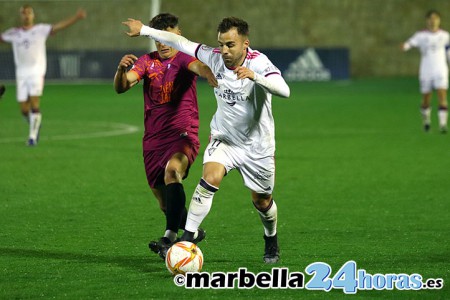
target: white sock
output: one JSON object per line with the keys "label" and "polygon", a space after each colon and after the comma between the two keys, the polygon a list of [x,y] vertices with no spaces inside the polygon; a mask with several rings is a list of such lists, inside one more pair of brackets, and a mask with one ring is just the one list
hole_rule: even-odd
{"label": "white sock", "polygon": [[441,107],[438,112],[439,124],[441,128],[446,127],[447,125],[448,116],[448,112],[447,108],[443,108]]}
{"label": "white sock", "polygon": [[39,112],[37,113],[30,113],[30,123],[29,138],[35,140],[37,140],[41,123],[42,117],[41,113]]}
{"label": "white sock", "polygon": [[264,232],[267,237],[271,237],[275,235],[277,232],[277,206],[274,200],[272,199],[271,203],[270,203],[268,208],[266,210],[262,211],[258,209],[257,210],[259,214],[264,227]]}
{"label": "white sock", "polygon": [[213,186],[208,183],[202,178],[196,188],[190,203],[189,209],[186,222],[185,229],[190,232],[196,232],[202,222],[209,212],[211,208],[214,195],[218,190],[218,188]]}
{"label": "white sock", "polygon": [[421,108],[421,113],[424,126],[426,124],[428,124],[428,126],[431,122],[431,107],[427,107],[429,108]]}
{"label": "white sock", "polygon": [[30,117],[31,113],[27,113],[29,114],[23,114],[24,121],[28,123],[29,125],[30,121]]}
{"label": "white sock", "polygon": [[172,231],[173,230],[166,230],[164,236],[165,237],[166,237],[172,242],[174,242],[175,241],[177,237],[177,233]]}

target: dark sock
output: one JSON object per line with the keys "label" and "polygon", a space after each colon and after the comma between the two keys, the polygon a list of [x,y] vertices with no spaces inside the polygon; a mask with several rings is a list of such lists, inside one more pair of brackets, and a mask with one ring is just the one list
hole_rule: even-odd
{"label": "dark sock", "polygon": [[179,228],[182,229],[184,229],[186,224],[187,216],[188,212],[186,208],[187,207],[184,207],[182,212],[180,224]]}
{"label": "dark sock", "polygon": [[182,218],[183,210],[185,210],[186,198],[184,191],[183,185],[180,183],[173,183],[166,185],[165,189],[166,211],[166,230],[170,230],[176,233],[180,227],[180,223]]}

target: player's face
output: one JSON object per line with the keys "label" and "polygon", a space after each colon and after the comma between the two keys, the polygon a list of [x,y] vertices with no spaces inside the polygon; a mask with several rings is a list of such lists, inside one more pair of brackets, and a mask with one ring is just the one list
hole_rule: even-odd
{"label": "player's face", "polygon": [[429,17],[427,19],[427,26],[429,30],[434,31],[439,29],[440,25],[440,16],[434,13]]}
{"label": "player's face", "polygon": [[[177,50],[162,43],[155,41],[156,47],[159,54],[162,59],[167,59],[172,57],[178,52]],[[169,27],[164,30],[170,32],[180,35],[181,35],[181,32],[178,26],[174,28]]]}
{"label": "player's face", "polygon": [[24,26],[28,26],[33,25],[34,21],[34,13],[33,8],[29,7],[24,7],[26,8],[21,8],[20,11],[21,21]]}
{"label": "player's face", "polygon": [[223,60],[225,64],[228,68],[232,68],[240,66],[243,62],[246,56],[247,49],[249,45],[249,41],[246,36],[239,35],[236,28],[232,28],[227,32],[218,34],[218,40],[219,46]]}

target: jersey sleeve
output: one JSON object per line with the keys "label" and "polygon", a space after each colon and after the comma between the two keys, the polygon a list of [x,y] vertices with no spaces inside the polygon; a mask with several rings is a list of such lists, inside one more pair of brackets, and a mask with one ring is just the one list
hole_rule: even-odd
{"label": "jersey sleeve", "polygon": [[1,39],[5,42],[11,43],[14,39],[15,34],[13,33],[17,30],[14,28],[12,28],[7,30],[1,34]]}
{"label": "jersey sleeve", "polygon": [[51,34],[52,30],[52,25],[48,24],[40,24],[36,25],[39,29],[38,31],[41,36],[47,37]]}
{"label": "jersey sleeve", "polygon": [[260,54],[256,61],[258,63],[254,65],[253,71],[265,77],[267,77],[271,75],[280,75],[281,77],[281,71],[270,61],[268,57],[263,54]]}
{"label": "jersey sleeve", "polygon": [[195,57],[199,60],[205,64],[211,69],[213,69],[213,64],[212,57],[213,59],[213,54],[218,51],[218,50],[212,47],[206,45],[200,44],[196,47],[195,53]]}
{"label": "jersey sleeve", "polygon": [[180,61],[183,67],[183,68],[188,69],[189,65],[193,62],[197,61],[198,60],[194,57],[181,52],[180,55],[181,53]]}
{"label": "jersey sleeve", "polygon": [[404,44],[403,49],[406,51],[414,47],[418,47],[420,44],[420,36],[419,32],[416,32],[413,36],[408,39]]}
{"label": "jersey sleeve", "polygon": [[180,35],[165,31],[155,29],[145,25],[141,27],[140,35],[149,37],[153,39],[176,49],[189,55],[194,56],[195,49],[197,48],[198,43],[191,41]]}
{"label": "jersey sleeve", "polygon": [[142,56],[134,63],[133,67],[130,70],[130,72],[132,72],[136,73],[138,77],[138,81],[139,81],[145,76],[146,72],[146,67],[148,63],[148,60],[146,56]]}
{"label": "jersey sleeve", "polygon": [[255,64],[250,68],[255,72],[255,76],[254,80],[257,84],[261,86],[274,95],[286,98],[290,97],[290,89],[281,74],[280,70],[264,55],[260,54],[255,60]]}
{"label": "jersey sleeve", "polygon": [[445,50],[447,61],[450,62],[450,35],[447,31],[446,34],[446,41]]}

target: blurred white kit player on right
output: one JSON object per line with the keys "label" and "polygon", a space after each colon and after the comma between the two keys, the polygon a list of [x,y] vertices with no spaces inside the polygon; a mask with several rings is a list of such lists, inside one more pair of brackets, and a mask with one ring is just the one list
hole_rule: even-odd
{"label": "blurred white kit player on right", "polygon": [[436,10],[431,10],[426,15],[427,29],[417,32],[401,46],[405,52],[414,47],[419,48],[421,55],[421,59],[419,75],[420,85],[420,89],[423,96],[422,100],[421,111],[425,131],[429,131],[431,123],[431,108],[430,104],[433,90],[437,91],[439,106],[438,116],[440,129],[443,134],[447,132],[448,109],[447,101],[448,79],[448,70],[447,59],[450,59],[448,50],[450,45],[450,36],[448,32],[440,29],[440,15]]}
{"label": "blurred white kit player on right", "polygon": [[30,125],[29,132],[28,145],[33,146],[37,144],[42,116],[40,110],[40,96],[42,95],[44,86],[44,79],[47,67],[46,50],[46,41],[49,36],[57,32],[70,26],[79,20],[86,18],[86,11],[80,10],[74,15],[53,25],[49,24],[34,24],[34,9],[29,5],[25,5],[20,8],[20,14],[22,26],[9,29],[2,33],[0,37],[0,41],[11,43],[13,51],[15,64],[17,91],[17,101],[19,102],[22,113]]}

